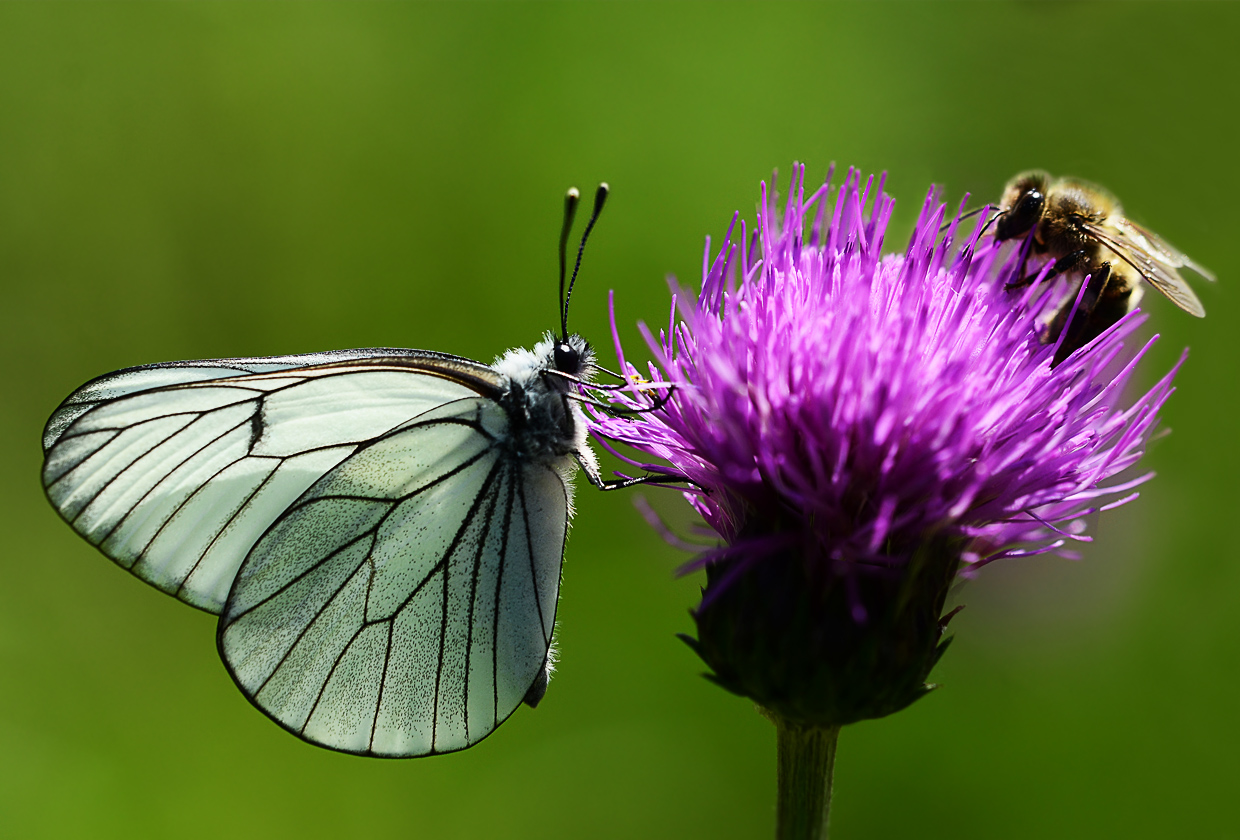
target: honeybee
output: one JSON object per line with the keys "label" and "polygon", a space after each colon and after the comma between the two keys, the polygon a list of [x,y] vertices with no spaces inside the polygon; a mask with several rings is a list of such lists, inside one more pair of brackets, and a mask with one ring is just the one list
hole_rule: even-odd
{"label": "honeybee", "polygon": [[[1184,267],[1213,282],[1214,275],[1155,234],[1126,218],[1117,199],[1101,187],[1071,178],[1053,178],[1044,171],[1035,170],[1019,174],[1008,182],[994,220],[997,242],[1032,236],[1029,252],[1055,259],[1045,279],[1072,272],[1089,278],[1078,306],[1076,294],[1070,295],[1050,322],[1044,341],[1049,344],[1063,338],[1051,364],[1056,366],[1135,308],[1143,293],[1142,279],[1188,313],[1203,318],[1206,310],[1178,270]],[[1038,271],[1025,277],[1023,260],[1014,278],[1005,288],[1020,288],[1036,280]]]}

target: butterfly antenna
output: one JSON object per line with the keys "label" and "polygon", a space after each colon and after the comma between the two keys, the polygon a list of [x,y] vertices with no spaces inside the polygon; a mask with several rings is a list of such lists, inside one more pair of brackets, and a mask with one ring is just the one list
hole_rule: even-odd
{"label": "butterfly antenna", "polygon": [[559,300],[561,312],[562,328],[562,340],[567,342],[567,304],[565,296],[565,288],[567,257],[567,244],[580,196],[579,191],[574,187],[568,190],[565,196],[562,230],[559,241]]}
{"label": "butterfly antenna", "polygon": [[[596,190],[591,218],[586,226],[581,239],[573,271],[563,298],[562,319],[562,326],[564,341],[568,338],[567,323],[567,317],[572,290],[579,271],[586,243],[591,232],[602,210],[609,191],[609,186],[605,182],[600,184]],[[563,236],[567,237],[567,231]]]}

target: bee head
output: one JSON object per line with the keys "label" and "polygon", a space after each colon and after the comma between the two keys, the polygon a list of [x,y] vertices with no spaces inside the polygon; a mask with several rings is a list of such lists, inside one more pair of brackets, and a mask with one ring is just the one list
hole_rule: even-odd
{"label": "bee head", "polygon": [[1002,241],[1023,236],[1029,232],[1042,217],[1046,206],[1046,194],[1049,182],[1047,173],[1039,171],[1031,171],[1017,176],[1008,182],[1001,204],[1001,214],[997,220],[995,236],[997,240]]}

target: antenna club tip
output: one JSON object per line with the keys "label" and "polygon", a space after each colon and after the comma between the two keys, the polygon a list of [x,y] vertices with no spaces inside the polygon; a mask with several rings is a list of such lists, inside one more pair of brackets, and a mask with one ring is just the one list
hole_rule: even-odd
{"label": "antenna club tip", "polygon": [[575,187],[570,187],[566,193],[566,198],[571,200],[575,200],[579,198],[580,194],[579,190]]}

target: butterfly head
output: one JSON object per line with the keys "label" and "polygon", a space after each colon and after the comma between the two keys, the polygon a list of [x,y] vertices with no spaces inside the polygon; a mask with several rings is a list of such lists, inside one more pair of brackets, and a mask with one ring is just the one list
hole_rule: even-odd
{"label": "butterfly head", "polygon": [[560,391],[566,391],[574,380],[589,380],[595,371],[595,353],[587,341],[579,334],[571,334],[565,339],[560,339],[549,332],[531,349],[517,348],[509,351],[495,361],[494,368],[511,381],[528,390],[535,380],[546,381],[551,388]]}
{"label": "butterfly head", "polygon": [[564,340],[557,340],[552,350],[552,367],[561,373],[581,379],[588,379],[594,367],[594,354],[592,349],[583,337],[577,334],[573,334]]}
{"label": "butterfly head", "polygon": [[[549,372],[554,371],[557,375],[544,376],[558,390],[567,390],[573,381],[588,381],[592,378],[595,368],[595,353],[587,341],[581,335],[573,333],[565,339],[557,339],[550,335],[546,338],[551,344],[549,355],[543,357],[542,369]],[[542,347],[541,343],[536,352]]]}

